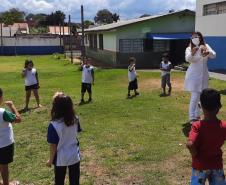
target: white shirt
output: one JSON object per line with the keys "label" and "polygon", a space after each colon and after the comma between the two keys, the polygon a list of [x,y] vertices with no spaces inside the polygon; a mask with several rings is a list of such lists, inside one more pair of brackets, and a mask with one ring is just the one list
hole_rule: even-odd
{"label": "white shirt", "polygon": [[132,70],[133,71],[130,71],[130,67],[132,66],[128,66],[128,76],[129,82],[131,82],[135,80],[137,75],[136,74],[135,66]]}
{"label": "white shirt", "polygon": [[34,85],[38,83],[37,80],[36,76],[37,70],[35,68],[31,68],[33,69],[29,71],[30,70],[26,70],[25,77],[25,86],[29,86]]}
{"label": "white shirt", "polygon": [[93,68],[95,67],[91,66],[88,68],[87,69],[86,65],[83,66],[82,77],[82,83],[86,83],[91,84],[93,83],[92,71],[95,69]]}
{"label": "white shirt", "polygon": [[203,89],[208,88],[208,84],[209,76],[208,71],[207,62],[209,58],[214,58],[216,57],[216,53],[207,43],[206,46],[209,51],[209,55],[205,57],[202,56],[200,47],[199,49],[195,54],[193,57],[192,54],[191,47],[187,47],[185,55],[186,61],[190,63],[190,65],[186,73],[185,80],[185,85],[184,83],[185,89],[186,91],[195,92],[201,92]]}
{"label": "white shirt", "polygon": [[11,123],[4,121],[3,116],[3,115],[5,111],[5,109],[1,108],[0,108],[0,148],[2,148],[10,145],[14,143],[14,137],[12,125]]}
{"label": "white shirt", "polygon": [[51,123],[55,129],[57,133],[59,138],[59,142],[57,146],[57,157],[56,166],[68,166],[73,165],[78,162],[80,161],[80,157],[78,143],[76,136],[77,136],[78,125],[76,124],[75,124],[71,126],[66,126],[63,120],[60,120],[56,121],[52,121]]}
{"label": "white shirt", "polygon": [[164,69],[169,70],[169,71],[163,71],[162,69],[161,74],[161,76],[165,76],[166,74],[170,74],[170,71],[169,69],[171,68],[171,63],[169,60],[166,64],[163,60],[161,63],[161,66],[160,67]]}

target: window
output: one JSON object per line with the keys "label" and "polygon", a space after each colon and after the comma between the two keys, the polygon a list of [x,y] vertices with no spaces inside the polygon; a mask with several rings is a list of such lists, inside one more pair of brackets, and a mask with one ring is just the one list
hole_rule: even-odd
{"label": "window", "polygon": [[154,40],[153,42],[153,46],[154,52],[164,52],[169,50],[169,41],[165,40]]}
{"label": "window", "polygon": [[96,49],[97,49],[97,34],[94,34],[94,43],[93,48]]}
{"label": "window", "polygon": [[226,0],[225,2],[219,3],[218,10],[218,14],[221,14],[226,13]]}
{"label": "window", "polygon": [[103,34],[99,34],[99,49],[102,50],[104,49],[103,44]]}
{"label": "window", "polygon": [[203,14],[204,16],[209,15],[213,15],[226,13],[226,1],[222,2],[216,3],[204,5],[203,12]]}
{"label": "window", "polygon": [[120,52],[125,53],[138,53],[143,52],[143,40],[141,39],[120,39],[119,42],[119,48]]}

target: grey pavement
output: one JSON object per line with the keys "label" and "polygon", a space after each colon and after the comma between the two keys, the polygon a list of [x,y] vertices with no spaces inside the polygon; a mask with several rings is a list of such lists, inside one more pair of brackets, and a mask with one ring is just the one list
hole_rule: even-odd
{"label": "grey pavement", "polygon": [[226,74],[217,73],[213,72],[209,72],[209,76],[212,78],[214,78],[220,80],[226,81]]}
{"label": "grey pavement", "polygon": [[[226,74],[219,73],[213,72],[209,72],[209,76],[212,78],[224,81],[226,81]],[[149,69],[151,70],[147,69],[143,69],[145,70],[138,70],[136,71],[149,72],[160,72],[160,70],[158,69]],[[174,70],[172,71],[177,71],[178,73],[178,70]]]}

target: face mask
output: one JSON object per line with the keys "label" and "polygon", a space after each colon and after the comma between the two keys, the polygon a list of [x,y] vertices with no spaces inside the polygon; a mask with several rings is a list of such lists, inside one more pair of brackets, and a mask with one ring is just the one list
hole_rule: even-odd
{"label": "face mask", "polygon": [[200,42],[199,38],[194,38],[193,37],[192,42],[195,46],[199,46]]}

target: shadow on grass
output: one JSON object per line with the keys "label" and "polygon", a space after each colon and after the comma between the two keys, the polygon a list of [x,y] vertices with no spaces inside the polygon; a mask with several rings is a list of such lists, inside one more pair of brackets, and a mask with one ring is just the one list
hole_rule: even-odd
{"label": "shadow on grass", "polygon": [[92,101],[83,101],[85,102],[81,102],[77,104],[74,105],[81,106],[92,103]]}
{"label": "shadow on grass", "polygon": [[166,97],[170,96],[170,94],[166,94],[162,93],[158,96],[161,97]]}
{"label": "shadow on grass", "polygon": [[125,99],[129,99],[127,100],[133,99],[139,95],[133,95],[128,97]]}
{"label": "shadow on grass", "polygon": [[40,107],[33,107],[35,108],[31,108],[25,109],[25,108],[18,111],[20,114],[27,113],[25,112],[30,112],[30,111],[38,109]]}
{"label": "shadow on grass", "polygon": [[190,122],[185,122],[187,123],[183,124],[183,126],[182,130],[185,136],[188,137],[189,135],[190,129],[191,131],[191,126]]}
{"label": "shadow on grass", "polygon": [[219,90],[219,93],[222,95],[226,95],[226,89],[222,90]]}

